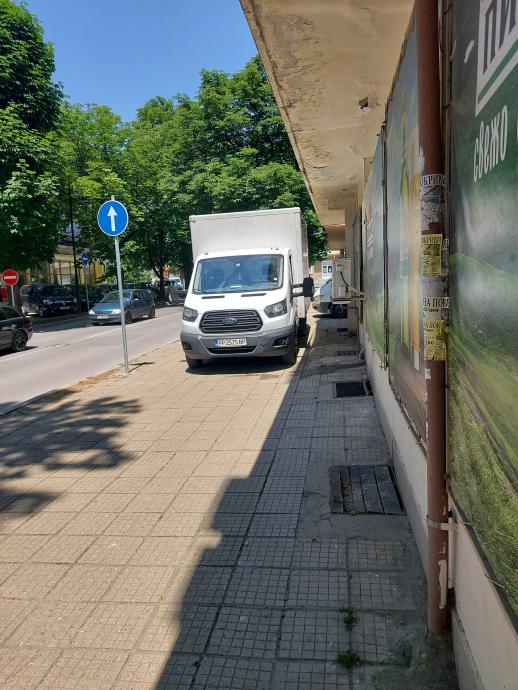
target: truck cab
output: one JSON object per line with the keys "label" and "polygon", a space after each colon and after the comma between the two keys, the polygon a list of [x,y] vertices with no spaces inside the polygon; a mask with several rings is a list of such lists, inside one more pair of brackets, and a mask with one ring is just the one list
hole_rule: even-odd
{"label": "truck cab", "polygon": [[297,352],[297,337],[305,323],[308,299],[311,293],[310,283],[296,284],[294,278],[292,249],[271,247],[254,250],[239,250],[220,252],[207,252],[197,258],[184,307],[181,341],[189,367],[198,367],[206,360],[240,356],[280,356],[287,365],[295,364]]}

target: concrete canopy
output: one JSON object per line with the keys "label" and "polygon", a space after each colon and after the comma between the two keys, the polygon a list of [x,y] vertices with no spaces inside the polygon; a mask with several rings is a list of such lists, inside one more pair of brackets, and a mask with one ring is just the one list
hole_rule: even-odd
{"label": "concrete canopy", "polygon": [[375,150],[377,135],[384,120],[385,107],[413,6],[413,0],[240,0],[259,52],[264,64],[300,167],[321,222],[327,232],[330,249],[344,247],[344,227],[351,224],[363,193],[365,160],[371,158]]}

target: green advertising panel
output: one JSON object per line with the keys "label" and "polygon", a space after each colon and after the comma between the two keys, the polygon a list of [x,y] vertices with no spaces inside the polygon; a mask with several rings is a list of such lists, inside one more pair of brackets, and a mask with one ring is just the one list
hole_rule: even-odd
{"label": "green advertising panel", "polygon": [[456,0],[454,7],[452,78],[452,212],[449,365],[450,474],[453,494],[472,528],[511,604],[518,611],[518,287],[518,3],[506,0]]}
{"label": "green advertising panel", "polygon": [[384,132],[379,137],[364,195],[363,206],[363,215],[365,246],[365,311],[366,329],[372,344],[381,360],[385,364],[386,355],[385,330],[385,290],[384,225],[383,163]]}
{"label": "green advertising panel", "polygon": [[402,405],[422,441],[426,440],[425,391],[420,274],[420,227],[418,130],[416,55],[415,31],[411,30],[388,108],[386,130],[388,284],[388,359],[391,382]]}

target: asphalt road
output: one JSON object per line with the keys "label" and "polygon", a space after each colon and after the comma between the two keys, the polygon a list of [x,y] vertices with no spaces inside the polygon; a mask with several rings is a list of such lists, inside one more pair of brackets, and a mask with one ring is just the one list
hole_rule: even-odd
{"label": "asphalt road", "polygon": [[[33,320],[34,334],[25,353],[0,353],[0,414],[16,406],[20,403],[53,390],[59,389],[85,378],[113,368],[123,363],[121,330],[120,325],[104,325],[94,328],[88,322],[85,314],[76,319],[50,321],[39,325],[37,319]],[[133,358],[170,342],[178,337],[181,329],[181,307],[167,307],[156,311],[156,319],[137,321],[127,326],[129,358]]]}

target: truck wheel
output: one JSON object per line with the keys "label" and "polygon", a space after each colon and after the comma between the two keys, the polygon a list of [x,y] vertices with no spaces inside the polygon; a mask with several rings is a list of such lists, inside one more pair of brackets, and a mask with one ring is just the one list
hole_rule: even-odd
{"label": "truck wheel", "polygon": [[186,355],[186,361],[187,365],[190,369],[194,369],[201,368],[203,365],[203,360],[199,359],[193,359]]}
{"label": "truck wheel", "polygon": [[333,304],[331,308],[331,312],[332,316],[337,317],[342,317],[347,315],[347,306],[343,304]]}
{"label": "truck wheel", "polygon": [[292,343],[289,350],[286,354],[282,356],[282,360],[284,364],[291,367],[295,365],[297,360],[297,355],[298,349],[296,336],[293,337]]}

